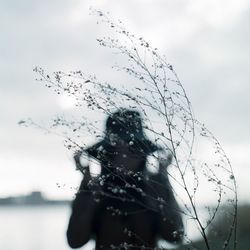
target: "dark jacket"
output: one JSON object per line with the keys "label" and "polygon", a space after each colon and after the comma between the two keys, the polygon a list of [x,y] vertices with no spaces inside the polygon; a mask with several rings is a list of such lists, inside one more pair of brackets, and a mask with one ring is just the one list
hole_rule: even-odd
{"label": "dark jacket", "polygon": [[114,172],[106,173],[95,178],[91,177],[88,168],[86,171],[78,192],[72,206],[72,212],[69,223],[67,233],[68,244],[73,248],[77,248],[82,246],[92,238],[96,240],[96,249],[135,249],[152,248],[156,247],[157,240],[161,238],[173,243],[181,243],[183,235],[183,224],[179,207],[174,197],[167,173],[160,168],[159,173],[153,175],[145,171],[135,172],[127,176],[121,176]]}

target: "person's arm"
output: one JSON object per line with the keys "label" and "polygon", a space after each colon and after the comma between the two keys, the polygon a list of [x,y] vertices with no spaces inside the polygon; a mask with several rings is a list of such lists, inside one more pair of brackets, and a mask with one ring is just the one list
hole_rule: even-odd
{"label": "person's arm", "polygon": [[157,223],[159,228],[158,233],[159,231],[159,236],[166,240],[170,242],[177,243],[181,243],[183,239],[183,224],[180,207],[178,205],[173,192],[172,187],[169,181],[167,174],[164,176],[158,176],[157,180],[159,183],[157,190],[160,198],[163,201],[158,203],[159,209],[157,216]]}
{"label": "person's arm", "polygon": [[167,157],[159,159],[159,171],[157,175],[152,175],[150,179],[154,199],[154,205],[156,212],[156,225],[158,236],[170,242],[175,243],[181,243],[183,239],[183,223],[181,213],[182,213],[176,200],[168,177],[167,168],[171,163],[172,159],[172,155],[167,155]]}
{"label": "person's arm", "polygon": [[75,199],[72,205],[72,214],[71,214],[67,231],[67,237],[68,243],[71,248],[78,248],[82,246],[89,241],[90,237],[91,237],[94,217],[96,206],[93,195],[88,186],[89,181],[92,179],[89,172],[89,168],[85,168],[84,178],[83,179]]}

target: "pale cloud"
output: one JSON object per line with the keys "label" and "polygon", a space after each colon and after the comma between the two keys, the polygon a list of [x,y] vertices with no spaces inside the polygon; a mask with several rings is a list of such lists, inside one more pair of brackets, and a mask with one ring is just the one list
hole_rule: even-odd
{"label": "pale cloud", "polygon": [[217,28],[221,28],[232,25],[249,7],[249,1],[245,0],[219,0],[221,1],[213,0],[207,0],[203,1],[195,0],[190,0],[188,7],[188,12],[195,17],[196,21],[204,22],[212,26],[217,29]]}
{"label": "pale cloud", "polygon": [[[182,0],[171,1],[161,0],[136,1],[132,0],[79,1],[1,1],[0,16],[1,20],[0,25],[2,32],[0,47],[0,52],[3,59],[0,63],[0,84],[1,88],[0,99],[0,110],[2,119],[1,126],[1,148],[5,154],[9,152],[18,153],[18,147],[22,147],[25,156],[22,160],[23,176],[22,188],[27,190],[30,180],[29,174],[34,174],[26,165],[34,165],[39,161],[41,179],[51,174],[49,167],[42,168],[44,164],[53,168],[49,161],[55,163],[56,158],[60,159],[62,152],[58,149],[59,143],[38,138],[31,132],[18,128],[16,124],[20,118],[30,116],[36,119],[48,120],[56,113],[64,112],[62,106],[68,101],[63,101],[41,85],[35,83],[35,76],[31,70],[36,66],[44,66],[48,71],[81,69],[89,73],[96,73],[103,81],[107,77],[115,82],[128,82],[124,77],[113,73],[108,69],[116,60],[112,52],[98,47],[95,39],[105,34],[108,29],[101,25],[96,25],[96,18],[89,15],[89,6],[109,12],[112,17],[121,19],[127,28],[139,36],[143,36],[162,52],[163,52],[174,66],[186,89],[192,102],[195,113],[223,142],[226,146],[234,164],[241,169],[247,169],[246,165],[249,160],[247,156],[249,127],[250,119],[247,115],[249,106],[249,56],[249,1],[245,0],[216,1]],[[10,177],[19,168],[19,162],[9,158],[4,158],[5,174]],[[47,145],[47,153],[54,152],[55,156],[41,159],[37,153],[35,147],[45,150]],[[247,182],[240,169],[237,173],[242,180],[242,185],[246,191]],[[69,172],[62,168],[60,176],[69,177]],[[28,161],[28,155],[33,155],[32,161]],[[71,177],[73,182],[77,183],[76,177]],[[25,175],[27,175],[26,183],[25,187]],[[58,159],[59,164],[63,163]]]}

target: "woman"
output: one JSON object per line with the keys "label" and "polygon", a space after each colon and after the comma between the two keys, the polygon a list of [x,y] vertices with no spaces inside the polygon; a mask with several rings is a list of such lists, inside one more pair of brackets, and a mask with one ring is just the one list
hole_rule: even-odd
{"label": "woman", "polygon": [[[89,156],[98,160],[101,165],[101,174],[97,177],[91,177],[88,167],[84,169],[84,177],[72,206],[72,211],[67,232],[67,237],[69,245],[73,248],[77,248],[82,246],[92,238],[96,240],[96,249],[148,249],[156,247],[157,241],[160,237],[172,243],[181,243],[183,235],[183,225],[179,207],[174,197],[169,180],[167,175],[166,168],[171,162],[171,156],[164,160],[161,159],[159,163],[159,170],[157,174],[150,174],[146,168],[146,164],[147,156],[156,151],[163,151],[146,138],[143,132],[141,119],[139,113],[135,111],[125,109],[121,109],[108,117],[106,124],[106,134],[104,139],[86,150]],[[75,155],[76,166],[82,169],[80,161],[81,151]]]}

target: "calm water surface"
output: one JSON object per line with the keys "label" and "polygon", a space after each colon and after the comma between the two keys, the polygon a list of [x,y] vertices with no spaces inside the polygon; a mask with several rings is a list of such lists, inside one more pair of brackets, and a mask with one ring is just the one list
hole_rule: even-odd
{"label": "calm water surface", "polygon": [[[67,245],[65,234],[70,213],[70,206],[64,205],[58,206],[0,206],[0,250],[56,250],[58,249],[63,250],[67,250],[71,249]],[[81,249],[91,249],[92,247],[88,246]]]}
{"label": "calm water surface", "polygon": [[[65,234],[70,213],[70,205],[63,205],[57,206],[0,206],[0,250],[68,250],[70,249],[67,244]],[[194,225],[189,223],[187,226],[188,235],[192,238],[198,238],[198,233]],[[90,242],[84,247],[80,249],[85,250],[93,249],[94,243]]]}

